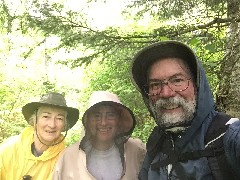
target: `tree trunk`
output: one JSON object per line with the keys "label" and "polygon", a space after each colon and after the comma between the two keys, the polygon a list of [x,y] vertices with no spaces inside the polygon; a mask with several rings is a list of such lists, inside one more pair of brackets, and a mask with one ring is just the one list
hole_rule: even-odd
{"label": "tree trunk", "polygon": [[234,20],[235,18],[240,17],[240,1],[238,0],[228,0],[228,17],[233,19],[233,23],[229,26],[228,35],[227,33],[226,49],[226,53],[221,65],[221,69],[220,82],[217,101],[217,106],[222,108],[222,110],[231,115],[235,117],[240,117],[240,61],[240,23],[235,21]]}

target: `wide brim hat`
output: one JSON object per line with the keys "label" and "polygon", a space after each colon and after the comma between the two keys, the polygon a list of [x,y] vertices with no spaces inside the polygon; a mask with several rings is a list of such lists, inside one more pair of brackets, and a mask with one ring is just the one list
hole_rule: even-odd
{"label": "wide brim hat", "polygon": [[72,128],[75,125],[79,118],[79,110],[75,108],[67,106],[66,101],[63,95],[59,93],[51,92],[42,96],[39,102],[33,102],[29,103],[22,107],[22,114],[23,114],[26,121],[31,125],[29,121],[34,111],[36,110],[41,106],[52,106],[56,107],[61,108],[67,111],[67,115],[68,129]]}
{"label": "wide brim hat", "polygon": [[120,125],[119,129],[122,131],[119,133],[126,135],[130,135],[134,129],[136,124],[136,121],[133,113],[129,108],[122,104],[117,95],[113,93],[106,91],[94,91],[90,97],[89,99],[88,108],[85,112],[82,118],[82,121],[85,128],[87,127],[87,118],[88,114],[93,108],[98,106],[101,105],[110,105],[114,107],[119,113],[120,111]]}
{"label": "wide brim hat", "polygon": [[149,67],[157,60],[167,58],[179,58],[185,61],[188,65],[194,77],[194,81],[198,84],[198,75],[197,77],[198,71],[198,67],[195,53],[191,50],[191,48],[184,44],[180,42],[176,41],[160,41],[162,42],[155,43],[148,46],[139,51],[134,57],[132,62],[131,69],[131,78],[133,83],[141,93],[145,94],[144,93],[143,87],[146,85],[147,81],[147,72]]}

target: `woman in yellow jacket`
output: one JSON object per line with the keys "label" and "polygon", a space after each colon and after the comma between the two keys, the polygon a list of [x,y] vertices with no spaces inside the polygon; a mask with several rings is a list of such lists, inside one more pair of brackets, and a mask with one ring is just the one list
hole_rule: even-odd
{"label": "woman in yellow jacket", "polygon": [[[32,102],[27,104],[22,108],[22,112],[25,118],[32,127],[26,127],[21,134],[10,138],[0,145],[0,179],[3,180],[43,180],[52,179],[52,171],[60,152],[65,148],[64,139],[66,135],[67,130],[73,126],[77,122],[79,115],[78,109],[67,107],[65,98],[61,94],[52,92],[42,96],[39,102]],[[65,130],[65,136],[60,133]]]}
{"label": "woman in yellow jacket", "polygon": [[132,111],[121,103],[116,94],[104,91],[95,91],[90,98],[89,103],[89,107],[82,118],[85,129],[85,135],[82,140],[66,148],[57,163],[53,173],[53,179],[56,180],[118,180],[120,179],[125,180],[137,180],[139,171],[143,161],[146,151],[145,146],[140,139],[129,138],[135,126],[135,119]]}

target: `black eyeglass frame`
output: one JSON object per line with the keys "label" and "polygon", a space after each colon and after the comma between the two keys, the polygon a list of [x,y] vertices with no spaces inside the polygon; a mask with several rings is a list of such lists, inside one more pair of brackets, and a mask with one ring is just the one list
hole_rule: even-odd
{"label": "black eyeglass frame", "polygon": [[[182,92],[186,90],[187,88],[188,90],[189,85],[189,81],[193,78],[186,78],[187,84],[188,85],[184,88],[180,90],[173,90],[169,85],[169,81],[170,79],[162,81],[163,80],[159,80],[158,82],[160,85],[158,89],[156,89],[156,91],[161,92],[163,87],[163,85],[167,85],[172,91],[177,92]],[[143,88],[144,93],[146,93],[146,95],[150,96],[156,94],[154,93],[155,94],[150,94],[149,91],[149,85],[144,85]],[[155,93],[158,94],[160,93]]]}

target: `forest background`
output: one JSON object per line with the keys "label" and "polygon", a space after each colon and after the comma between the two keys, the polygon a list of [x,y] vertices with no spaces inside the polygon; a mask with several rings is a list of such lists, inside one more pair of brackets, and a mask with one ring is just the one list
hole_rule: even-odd
{"label": "forest background", "polygon": [[239,109],[240,105],[240,27],[240,4],[239,0],[137,0],[44,0],[40,1],[34,0],[0,0],[0,31],[1,35],[0,42],[0,142],[12,135],[19,134],[24,127],[28,126],[21,112],[22,106],[31,101],[38,101],[41,95],[50,91],[57,91],[65,94],[68,106],[77,107],[80,111],[80,118],[77,124],[68,132],[67,141],[68,146],[83,136],[81,118],[87,107],[87,101],[93,90],[107,90],[118,94],[122,102],[133,110],[138,123],[132,136],[140,138],[145,142],[155,124],[142,101],[140,94],[132,84],[129,72],[132,58],[139,49],[152,43],[165,40],[178,40],[187,44],[194,49],[197,55],[202,61],[204,66],[215,97],[217,108],[235,117],[240,117]]}

